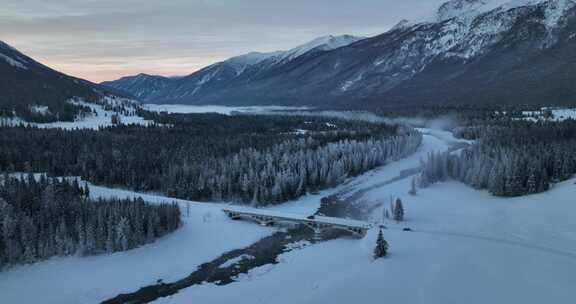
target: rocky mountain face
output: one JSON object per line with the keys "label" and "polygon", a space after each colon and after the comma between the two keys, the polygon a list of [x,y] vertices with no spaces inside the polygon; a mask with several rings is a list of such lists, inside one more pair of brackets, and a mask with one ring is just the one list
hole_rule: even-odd
{"label": "rocky mountain face", "polygon": [[107,95],[111,96],[118,95],[101,88],[97,85],[87,81],[69,76],[51,69],[35,61],[4,42],[0,42],[0,116],[17,116],[24,119],[42,121],[73,120],[79,109],[66,101],[75,98],[82,98],[88,101],[99,101],[102,97]]}
{"label": "rocky mountain face", "polygon": [[141,100],[146,100],[148,96],[153,96],[159,92],[169,87],[173,80],[172,78],[157,75],[139,74],[134,76],[126,76],[112,82],[104,82],[100,84],[103,86],[115,89],[123,92],[127,92],[135,98]]}
{"label": "rocky mountain face", "polygon": [[341,36],[329,36],[321,37],[289,50],[265,53],[254,52],[232,58],[212,65],[186,76],[177,78],[171,78],[141,74],[136,76],[125,77],[114,81],[103,82],[102,85],[124,91],[131,94],[145,102],[160,103],[194,103],[200,100],[205,96],[226,89],[231,82],[247,81],[276,68],[287,64],[305,55],[326,51],[348,45],[363,38],[347,35]]}
{"label": "rocky mountain face", "polygon": [[323,107],[382,107],[391,106],[455,104],[483,105],[490,104],[574,104],[576,98],[576,0],[513,0],[505,3],[495,0],[453,0],[445,3],[438,9],[434,19],[419,23],[403,22],[384,34],[334,48],[310,50],[290,60],[282,60],[278,54],[262,60],[255,64],[242,66],[241,73],[227,64],[216,64],[184,78],[155,101],[198,104],[251,105],[257,104],[300,105]]}

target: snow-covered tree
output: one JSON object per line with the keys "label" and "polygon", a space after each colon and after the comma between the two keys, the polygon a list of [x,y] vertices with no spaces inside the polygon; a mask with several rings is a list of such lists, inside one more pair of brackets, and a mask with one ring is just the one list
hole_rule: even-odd
{"label": "snow-covered tree", "polygon": [[481,138],[478,142],[462,150],[460,154],[442,153],[434,153],[429,155],[427,160],[423,166],[420,185],[425,187],[433,183],[443,181],[441,171],[437,169],[445,163],[448,169],[448,177],[459,181],[478,189],[486,189],[491,193],[497,196],[517,196],[549,190],[550,183],[564,180],[576,173],[576,121],[567,120],[562,122],[535,122],[518,121],[508,122],[504,125],[487,126],[477,129]]}
{"label": "snow-covered tree", "polygon": [[393,211],[393,219],[397,222],[405,221],[404,220],[404,208],[402,202],[400,198],[398,198],[395,203]]}
{"label": "snow-covered tree", "polygon": [[414,176],[411,181],[411,187],[409,191],[409,194],[414,196],[417,195],[417,190],[416,179]]}
{"label": "snow-covered tree", "polygon": [[389,245],[388,244],[386,240],[384,239],[382,230],[380,228],[378,235],[376,243],[376,246],[374,250],[374,258],[376,259],[384,257],[387,255]]}
{"label": "snow-covered tree", "polygon": [[24,263],[30,263],[58,255],[62,256],[75,254],[86,255],[127,250],[152,241],[157,238],[180,227],[180,212],[177,204],[164,204],[154,205],[146,204],[142,199],[128,200],[101,200],[97,202],[87,200],[83,189],[77,182],[50,178],[44,178],[33,182],[31,178],[23,179],[6,177],[0,184],[0,267]]}

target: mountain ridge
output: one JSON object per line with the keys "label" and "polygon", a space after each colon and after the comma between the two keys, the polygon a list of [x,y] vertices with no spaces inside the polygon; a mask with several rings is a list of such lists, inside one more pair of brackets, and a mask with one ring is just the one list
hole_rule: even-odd
{"label": "mountain ridge", "polygon": [[5,42],[0,41],[0,92],[0,116],[6,116],[11,117],[16,116],[28,121],[42,122],[73,121],[79,113],[85,109],[69,102],[71,99],[81,98],[87,101],[97,103],[107,96],[124,97],[124,95],[102,87],[89,81],[64,74],[48,67],[27,56]]}
{"label": "mountain ridge", "polygon": [[545,0],[523,5],[516,1],[474,14],[461,14],[446,20],[405,25],[377,36],[322,54],[298,66],[286,67],[287,73],[245,84],[239,83],[230,85],[227,89],[202,98],[198,103],[236,105],[266,104],[319,106],[368,107],[458,104],[480,105],[509,104],[573,104],[576,91],[571,84],[576,78],[565,70],[576,69],[574,61],[576,19],[574,0]]}
{"label": "mountain ridge", "polygon": [[103,86],[110,87],[130,93],[145,102],[153,102],[167,103],[172,102],[181,103],[182,98],[193,98],[204,91],[213,92],[227,86],[229,82],[244,80],[256,77],[272,69],[276,66],[288,63],[311,52],[321,52],[348,45],[365,38],[348,35],[337,36],[329,35],[320,37],[286,51],[278,51],[265,53],[253,52],[233,57],[228,59],[208,66],[186,76],[173,79],[167,77],[142,74],[127,76],[113,81],[101,82]]}
{"label": "mountain ridge", "polygon": [[[146,102],[233,105],[274,105],[332,107],[374,107],[428,105],[465,104],[478,106],[500,104],[573,104],[576,91],[570,83],[576,82],[576,76],[568,71],[576,68],[576,2],[572,0],[450,0],[441,5],[432,19],[420,22],[403,21],[385,33],[356,41],[336,48],[316,52],[312,49],[292,60],[287,61],[277,60],[278,56],[271,56],[252,65],[245,66],[241,73],[237,74],[229,67],[213,65],[183,78],[168,92],[154,96]],[[201,84],[190,91],[190,83]],[[208,81],[219,77],[225,80],[218,82]]]}

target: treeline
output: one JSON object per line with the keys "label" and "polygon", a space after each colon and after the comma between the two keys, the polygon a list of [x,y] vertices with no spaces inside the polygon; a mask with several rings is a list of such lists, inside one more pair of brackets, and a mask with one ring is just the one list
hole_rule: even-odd
{"label": "treeline", "polygon": [[[185,197],[201,200],[223,200],[259,204],[272,204],[294,199],[308,192],[336,186],[344,181],[347,177],[354,176],[412,153],[419,147],[422,137],[418,132],[401,136],[396,136],[383,139],[351,140],[343,140],[322,145],[312,138],[303,138],[290,140],[261,151],[251,148],[241,150],[240,152],[224,158],[209,158],[195,167],[182,167],[174,168],[173,173],[167,180],[165,192],[171,195],[176,195],[184,193]],[[185,177],[186,183],[179,181],[179,177]]]}
{"label": "treeline", "polygon": [[[92,92],[88,92],[86,98],[58,96],[54,99],[49,96],[43,96],[40,104],[37,97],[30,100],[21,96],[14,96],[14,100],[9,96],[0,96],[0,122],[4,118],[18,118],[27,122],[44,123],[48,123],[60,121],[73,121],[77,118],[82,118],[91,115],[97,115],[90,106],[80,103],[83,102],[102,106],[104,110],[111,111],[128,116],[136,115],[137,111],[142,111],[136,101],[104,94]],[[38,111],[38,108],[46,107],[44,111]]]}
{"label": "treeline", "polygon": [[461,181],[477,189],[486,189],[496,196],[518,196],[545,191],[549,189],[551,183],[562,181],[571,177],[576,171],[576,120],[567,120],[562,122],[541,122],[511,121],[494,125],[488,125],[471,129],[474,133],[474,137],[480,137],[479,142],[464,150],[459,154],[430,154],[425,164],[420,179],[421,186],[425,187],[430,184],[450,178]]}
{"label": "treeline", "polygon": [[18,104],[10,108],[2,108],[0,105],[0,121],[4,118],[12,119],[13,118],[18,118],[27,122],[48,123],[59,121],[74,121],[75,117],[80,116],[84,116],[91,112],[91,108],[79,105],[75,105],[65,102],[61,103],[45,105],[48,107],[48,111],[44,112],[40,112],[34,109],[38,106],[35,105]]}
{"label": "treeline", "polygon": [[403,107],[386,107],[379,109],[367,109],[372,112],[387,118],[409,118],[427,120],[436,120],[439,118],[445,118],[453,120],[457,125],[462,126],[475,125],[479,123],[485,123],[491,121],[497,121],[521,118],[524,116],[524,111],[538,111],[546,105],[536,106],[538,105],[471,105],[467,104],[463,105],[451,104],[453,105],[424,105],[416,107],[408,105]]}
{"label": "treeline", "polygon": [[96,130],[45,130],[22,127],[0,127],[0,171],[47,172],[56,176],[80,176],[86,180],[103,185],[126,187],[139,191],[160,191],[179,198],[198,200],[236,200],[244,202],[271,203],[293,198],[305,192],[333,185],[347,175],[355,175],[385,161],[413,151],[420,141],[419,135],[398,126],[312,117],[280,116],[252,116],[248,115],[230,116],[213,114],[171,115],[149,113],[150,118],[167,127],[155,126],[148,127],[123,125]]}
{"label": "treeline", "polygon": [[103,200],[93,201],[88,199],[88,188],[78,184],[77,180],[71,181],[41,176],[37,181],[31,174],[26,178],[14,178],[5,174],[0,181],[0,268],[15,264],[30,263],[56,256],[79,255],[89,255],[128,250],[153,241],[157,238],[177,229],[181,225],[179,207],[175,204],[167,204],[153,205],[147,204],[140,198],[132,200]]}

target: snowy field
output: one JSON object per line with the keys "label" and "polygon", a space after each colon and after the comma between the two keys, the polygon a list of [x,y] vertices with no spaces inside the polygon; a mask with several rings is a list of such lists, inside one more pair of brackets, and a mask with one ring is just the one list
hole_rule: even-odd
{"label": "snowy field", "polygon": [[[277,265],[263,267],[239,278],[239,282],[219,287],[209,284],[191,287],[169,298],[159,299],[156,303],[189,303],[194,300],[203,303],[229,303],[240,297],[247,303],[481,303],[572,303],[575,295],[576,247],[574,240],[576,228],[571,216],[576,208],[571,200],[576,193],[572,180],[559,185],[549,193],[536,195],[523,199],[502,200],[492,198],[485,193],[471,190],[460,184],[452,183],[441,184],[422,191],[416,198],[405,197],[408,223],[415,231],[406,233],[396,229],[385,230],[385,237],[391,246],[389,257],[376,261],[371,261],[371,253],[375,243],[376,230],[361,241],[342,239],[311,246],[282,255]],[[388,189],[392,193],[406,192],[408,184]],[[542,204],[554,204],[549,209]]]}
{"label": "snowy field", "polygon": [[143,108],[149,111],[157,112],[180,113],[184,114],[189,113],[216,113],[230,115],[234,112],[247,113],[264,113],[272,111],[306,110],[310,108],[304,107],[296,107],[274,106],[258,106],[236,107],[209,105],[202,106],[192,105],[168,104],[144,104]]}
{"label": "snowy field", "polygon": [[[61,257],[31,265],[19,266],[0,274],[0,303],[52,303],[56,304],[75,303],[97,303],[120,293],[132,291],[142,286],[152,284],[159,279],[166,281],[176,280],[186,276],[202,263],[218,257],[221,253],[246,246],[273,232],[274,230],[248,223],[230,221],[221,210],[222,205],[210,204],[190,203],[190,214],[188,218],[184,201],[179,201],[183,214],[183,227],[171,234],[151,244],[130,251],[89,257]],[[152,195],[137,195],[131,191],[114,190],[101,187],[91,187],[91,196],[95,198],[100,197],[118,197],[123,198],[141,196],[148,202],[174,201],[166,198]]]}
{"label": "snowy field", "polygon": [[[131,116],[124,115],[110,111],[105,110],[103,106],[91,103],[80,101],[73,101],[70,103],[85,106],[90,108],[98,114],[96,115],[92,114],[82,118],[79,118],[72,122],[66,122],[64,121],[48,123],[33,123],[24,121],[18,118],[9,119],[0,117],[0,124],[17,125],[23,124],[40,128],[58,128],[70,130],[75,129],[97,129],[100,127],[105,127],[112,126],[111,118],[113,114],[118,114],[122,123],[127,124],[150,125],[153,121],[146,120],[143,118],[135,115]],[[40,108],[36,110],[47,110]]]}
{"label": "snowy field", "polygon": [[[379,200],[386,203],[390,195],[402,198],[407,214],[407,222],[400,225],[388,222],[384,234],[390,245],[389,257],[374,262],[371,258],[377,232],[373,229],[364,240],[341,239],[303,248],[280,256],[278,265],[260,267],[239,278],[237,283],[224,286],[206,284],[189,288],[171,297],[157,300],[156,303],[189,303],[196,300],[205,303],[230,303],[241,297],[247,303],[464,303],[572,303],[576,293],[576,237],[576,223],[574,219],[576,190],[575,179],[558,184],[549,192],[518,198],[496,198],[483,191],[477,191],[457,182],[442,183],[419,191],[417,196],[407,195],[411,179],[405,179],[368,192],[363,198],[368,201]],[[415,164],[408,158],[368,175],[374,182],[387,179],[395,173],[390,171]],[[437,137],[426,136],[423,148],[438,148]],[[374,212],[374,219],[381,219],[381,209]],[[414,232],[402,232],[401,227],[410,226]]]}
{"label": "snowy field", "polygon": [[[296,250],[280,255],[278,264],[263,266],[237,278],[237,282],[224,286],[207,284],[190,287],[171,297],[159,299],[156,303],[237,303],[240,298],[243,303],[475,303],[571,303],[576,294],[576,224],[574,220],[576,189],[575,179],[558,184],[549,192],[517,198],[497,198],[455,182],[442,183],[419,191],[416,196],[407,195],[411,178],[396,179],[404,170],[416,168],[429,151],[446,151],[451,143],[457,142],[450,133],[422,129],[425,133],[423,144],[415,154],[350,180],[340,187],[271,208],[275,211],[308,214],[316,210],[323,195],[345,190],[365,190],[360,201],[388,203],[389,196],[402,197],[408,222],[402,224],[386,223],[385,237],[390,244],[389,257],[374,262],[371,257],[377,231],[372,229],[364,239],[340,239],[314,245],[294,244]],[[227,205],[190,203],[190,217],[186,216],[185,201],[179,201],[183,209],[184,228],[152,244],[126,252],[84,258],[74,257],[57,258],[27,266],[19,266],[0,274],[0,303],[97,303],[120,293],[133,291],[162,279],[167,282],[179,279],[189,274],[200,264],[208,261],[231,249],[241,248],[273,232],[275,228],[262,227],[251,223],[228,220],[220,210]],[[149,202],[172,201],[167,198],[151,194],[141,195],[128,191],[91,186],[91,196],[96,197],[126,197],[141,196]],[[371,218],[380,222],[382,210],[376,209]],[[412,227],[413,232],[400,231],[405,226]]]}
{"label": "snowy field", "polygon": [[[59,257],[30,265],[18,266],[4,272],[0,272],[0,303],[33,303],[60,304],[75,303],[80,304],[97,303],[122,293],[134,291],[143,286],[153,284],[159,279],[168,282],[180,279],[194,271],[196,267],[217,257],[227,251],[248,246],[260,239],[273,233],[275,229],[246,222],[229,220],[222,211],[228,204],[201,203],[170,198],[160,195],[137,193],[132,191],[102,187],[89,184],[91,198],[132,198],[141,197],[149,203],[174,202],[179,203],[183,216],[183,227],[171,234],[153,243],[130,251],[89,257]],[[269,210],[302,214],[312,214],[320,207],[320,198],[337,190],[333,189],[304,197],[300,200],[269,208]]]}
{"label": "snowy field", "polygon": [[[558,121],[563,121],[569,119],[576,119],[576,109],[570,108],[564,108],[566,109],[558,108],[542,108],[542,111],[523,111],[521,115],[525,116],[521,119],[535,121],[541,120]],[[552,117],[545,117],[545,112],[548,111],[552,114]]]}

